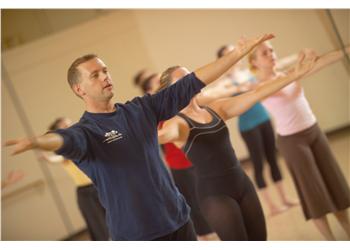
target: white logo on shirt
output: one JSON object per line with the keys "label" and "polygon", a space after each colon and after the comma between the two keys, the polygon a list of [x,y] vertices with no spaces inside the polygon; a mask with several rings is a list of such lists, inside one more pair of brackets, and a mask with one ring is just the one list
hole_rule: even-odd
{"label": "white logo on shirt", "polygon": [[105,133],[105,137],[106,139],[102,142],[106,143],[104,142],[110,143],[112,142],[123,138],[122,134],[115,130],[111,130],[113,131],[107,132]]}

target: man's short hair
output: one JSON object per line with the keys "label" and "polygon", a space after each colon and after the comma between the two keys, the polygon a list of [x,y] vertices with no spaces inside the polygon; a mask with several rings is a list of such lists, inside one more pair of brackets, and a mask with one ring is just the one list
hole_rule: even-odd
{"label": "man's short hair", "polygon": [[80,81],[81,74],[79,70],[77,68],[79,65],[94,58],[95,58],[99,57],[95,54],[87,54],[76,59],[71,65],[68,70],[67,77],[68,82],[71,88]]}

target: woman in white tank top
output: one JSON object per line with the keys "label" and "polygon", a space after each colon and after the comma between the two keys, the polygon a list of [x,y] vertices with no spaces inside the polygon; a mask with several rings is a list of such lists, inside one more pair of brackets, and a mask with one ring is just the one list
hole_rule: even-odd
{"label": "woman in white tank top", "polygon": [[[299,81],[296,81],[263,101],[265,107],[274,118],[276,130],[278,135],[277,142],[278,149],[284,157],[290,170],[293,179],[300,199],[305,218],[313,220],[316,226],[326,239],[331,240],[336,240],[327,221],[326,213],[333,213],[344,229],[350,239],[350,223],[346,210],[350,205],[350,194],[349,187],[330,149],[324,134],[319,128],[315,117],[305,96]],[[272,46],[268,43],[264,43],[256,48],[248,57],[250,68],[256,76],[259,82],[280,77],[284,73],[275,71],[275,64],[276,58]],[[340,60],[344,55],[342,50],[327,53],[319,57],[315,67],[307,74],[302,77],[303,78],[315,72],[332,63]],[[349,46],[345,49],[349,54],[350,48]]]}

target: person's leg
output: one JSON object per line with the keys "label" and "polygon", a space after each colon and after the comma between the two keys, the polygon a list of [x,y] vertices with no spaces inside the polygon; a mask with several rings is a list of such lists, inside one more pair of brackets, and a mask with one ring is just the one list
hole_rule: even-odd
{"label": "person's leg", "polygon": [[173,177],[174,181],[180,192],[185,198],[188,204],[191,208],[191,213],[190,215],[196,232],[200,240],[206,240],[206,236],[212,236],[213,231],[208,224],[205,219],[200,209],[197,195],[196,184],[196,177],[194,171],[194,167],[181,170],[171,170]]}
{"label": "person's leg", "polygon": [[335,238],[332,232],[330,227],[326,216],[323,216],[323,217],[312,219],[313,222],[324,237],[328,240],[335,240]]}
{"label": "person's leg", "polygon": [[300,203],[297,199],[293,199],[287,196],[285,190],[284,185],[282,181],[283,180],[276,182],[275,181],[274,185],[282,201],[285,206],[290,207],[295,206],[300,204]]}
{"label": "person's leg", "polygon": [[346,210],[341,210],[343,211],[338,211],[334,213],[334,214],[341,226],[342,226],[348,237],[350,240],[350,222],[348,214]]}
{"label": "person's leg", "polygon": [[77,190],[77,198],[78,206],[80,210],[81,214],[84,219],[85,222],[92,241],[96,241],[98,237],[97,238],[95,234],[94,233],[92,221],[90,217],[90,202],[89,194],[86,190],[85,187],[78,187]]}
{"label": "person's leg", "polygon": [[269,209],[269,214],[275,215],[285,210],[276,206],[272,199],[266,186],[265,181],[263,177],[263,160],[264,148],[262,139],[262,135],[259,129],[259,125],[253,129],[249,130],[250,131],[241,132],[242,137],[246,145],[254,168],[254,172],[255,182],[259,190],[259,192],[262,197],[267,205]]}
{"label": "person's leg", "polygon": [[261,205],[258,196],[254,187],[249,178],[246,175],[246,179],[244,183],[244,191],[241,199],[239,203],[245,226],[248,237],[248,240],[267,240],[266,224],[265,219]]}
{"label": "person's leg", "polygon": [[215,195],[209,196],[202,200],[200,204],[204,215],[213,230],[217,233],[221,240],[248,240],[248,238],[240,208],[238,204],[234,199],[229,196],[225,195]]}
{"label": "person's leg", "polygon": [[85,220],[91,236],[91,239],[95,241],[105,241],[110,239],[109,234],[106,222],[105,214],[105,210],[100,203],[96,189],[92,184],[90,185],[79,188],[80,194],[78,197],[78,201],[79,207]]}
{"label": "person's leg", "polygon": [[311,147],[313,151],[315,158],[324,182],[327,188],[327,190],[332,199],[335,209],[333,210],[334,214],[345,231],[350,239],[350,225],[348,216],[346,212],[346,208],[350,207],[350,192],[348,184],[342,173],[340,168],[329,146],[328,141],[326,137],[322,131],[316,126],[315,131],[317,136]]}
{"label": "person's leg", "polygon": [[306,219],[312,219],[312,220],[317,228],[326,239],[332,239],[332,232],[325,217],[327,213],[332,212],[334,209],[333,201],[328,192],[310,147],[309,133],[302,133],[295,136],[279,137],[278,140],[278,147],[286,161],[296,186],[299,197],[301,201],[302,208]]}
{"label": "person's leg", "polygon": [[276,152],[276,145],[274,132],[270,120],[260,125],[260,129],[262,136],[263,145],[266,159],[270,167],[270,171],[272,179],[273,179],[275,188],[276,188],[280,198],[282,202],[285,206],[294,206],[300,203],[296,200],[292,199],[287,196],[283,184],[282,177],[279,166],[277,161]]}
{"label": "person's leg", "polygon": [[106,215],[105,208],[101,205],[96,188],[92,185],[89,189],[91,200],[91,216],[90,216],[93,221],[92,229],[96,238],[96,240],[102,241],[106,241],[110,239],[109,232],[107,226],[106,219]]}
{"label": "person's leg", "polygon": [[247,131],[241,132],[241,135],[245,143],[249,153],[250,158],[253,164],[254,170],[254,176],[255,182],[257,186],[259,189],[266,188],[266,184],[263,175],[263,152],[264,154],[261,134],[259,133],[259,129],[260,128],[256,127],[252,129]]}

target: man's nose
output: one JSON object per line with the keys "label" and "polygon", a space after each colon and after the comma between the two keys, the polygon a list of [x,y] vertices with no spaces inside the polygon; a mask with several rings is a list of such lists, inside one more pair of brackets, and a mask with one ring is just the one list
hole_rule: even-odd
{"label": "man's nose", "polygon": [[107,73],[102,72],[100,75],[102,80],[104,80],[102,81],[106,80],[108,76]]}

